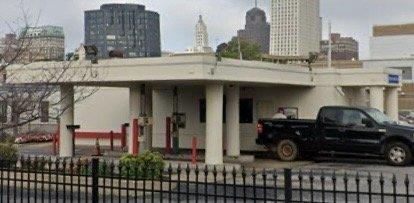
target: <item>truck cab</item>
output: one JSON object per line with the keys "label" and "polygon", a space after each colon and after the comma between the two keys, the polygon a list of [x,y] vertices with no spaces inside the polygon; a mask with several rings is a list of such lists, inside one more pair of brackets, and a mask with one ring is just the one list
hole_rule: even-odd
{"label": "truck cab", "polygon": [[282,160],[289,161],[296,159],[300,154],[312,154],[322,152],[328,152],[342,154],[371,154],[384,156],[390,165],[406,165],[411,162],[414,145],[414,128],[410,126],[403,126],[392,120],[380,111],[374,108],[358,107],[326,106],[321,108],[315,121],[311,124],[309,120],[268,120],[270,119],[259,120],[259,126],[261,126],[263,132],[268,132],[267,135],[260,135],[257,141],[258,145],[263,137],[267,137],[268,148],[276,153],[277,157]]}

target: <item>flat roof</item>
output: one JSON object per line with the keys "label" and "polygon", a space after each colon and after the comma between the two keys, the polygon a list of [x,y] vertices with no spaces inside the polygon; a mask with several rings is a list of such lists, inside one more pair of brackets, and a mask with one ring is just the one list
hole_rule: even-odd
{"label": "flat roof", "polygon": [[[320,69],[311,71],[307,68],[293,64],[284,65],[267,62],[253,61],[245,61],[223,58],[220,60],[213,56],[201,55],[193,56],[181,56],[150,58],[118,59],[99,60],[97,64],[93,64],[89,61],[55,62],[41,62],[24,65],[14,65],[7,68],[11,76],[6,79],[10,82],[16,84],[31,84],[42,83],[84,85],[103,86],[123,86],[127,87],[135,83],[180,84],[186,83],[195,84],[201,84],[214,82],[227,83],[234,83],[256,85],[288,85],[310,87],[321,85],[346,86],[367,86],[376,85],[387,86],[391,85],[394,86],[400,84],[389,84],[388,75],[401,75],[401,71],[393,69],[372,68],[356,69]],[[42,77],[52,72],[58,72],[66,68],[65,74],[70,76],[62,80],[51,81]],[[93,76],[87,79],[81,77],[86,71],[90,71]]]}

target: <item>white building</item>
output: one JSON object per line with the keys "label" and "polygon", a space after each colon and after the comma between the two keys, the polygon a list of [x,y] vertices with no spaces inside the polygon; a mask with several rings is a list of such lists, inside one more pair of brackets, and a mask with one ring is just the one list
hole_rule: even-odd
{"label": "white building", "polygon": [[371,37],[370,42],[370,59],[381,59],[379,60],[386,59],[411,58],[414,58],[414,34],[412,35],[389,36]]}
{"label": "white building", "polygon": [[[166,144],[166,117],[171,117],[173,112],[173,88],[178,87],[178,111],[186,115],[186,125],[179,133],[179,145],[181,149],[191,149],[191,137],[197,137],[199,149],[205,149],[205,163],[210,164],[223,164],[224,148],[227,156],[239,156],[242,151],[266,150],[261,146],[256,145],[256,124],[259,118],[271,117],[279,107],[297,108],[299,118],[316,118],[319,108],[326,105],[346,105],[369,106],[385,111],[394,119],[398,119],[398,92],[401,85],[399,79],[401,72],[397,70],[373,68],[357,69],[316,69],[312,71],[300,66],[225,59],[219,60],[213,56],[199,55],[156,58],[101,60],[93,66],[98,76],[84,82],[74,77],[67,81],[56,82],[61,88],[63,104],[73,103],[74,87],[81,86],[101,86],[100,90],[87,100],[65,109],[60,119],[60,156],[71,156],[73,152],[72,144],[72,134],[65,126],[76,124],[82,125],[79,131],[100,132],[116,131],[122,123],[132,123],[142,112],[153,118],[153,125],[147,128],[145,135],[139,139],[145,146],[153,148],[164,148]],[[11,68],[13,77],[7,79],[12,83],[24,84],[26,80],[32,82],[35,77],[42,83],[42,78],[36,76],[51,68],[58,68],[60,63],[36,63],[25,66],[18,66]],[[130,127],[128,137],[129,153],[137,143],[131,137],[135,131]],[[74,73],[84,68],[90,68],[91,64],[80,63],[73,69]],[[392,76],[393,80],[388,80]]]}
{"label": "white building", "polygon": [[370,59],[372,60],[381,59],[379,60],[389,59],[393,59],[414,58],[414,24],[402,24],[400,25],[381,25],[373,27],[373,36],[370,40]]}
{"label": "white building", "polygon": [[209,39],[207,27],[203,20],[201,14],[197,23],[195,29],[194,47],[191,47],[187,49],[187,52],[190,53],[212,53],[213,51],[211,47],[209,45]]}
{"label": "white building", "polygon": [[320,15],[320,4],[319,0],[271,0],[271,23],[270,46],[270,55],[291,56],[308,56],[310,52],[320,52],[320,44],[322,32],[322,25]]}
{"label": "white building", "polygon": [[390,68],[397,69],[402,71],[402,78],[404,83],[414,83],[413,67],[414,69],[414,24],[400,24],[398,25],[377,25],[373,27],[373,35],[370,40],[370,59],[363,61],[364,68]]}
{"label": "white building", "polygon": [[413,83],[414,81],[414,74],[413,70],[414,66],[414,58],[396,58],[394,59],[378,59],[364,60],[363,63],[363,67],[366,68],[377,68],[381,69],[388,68],[397,69],[402,71],[402,82],[405,83]]}

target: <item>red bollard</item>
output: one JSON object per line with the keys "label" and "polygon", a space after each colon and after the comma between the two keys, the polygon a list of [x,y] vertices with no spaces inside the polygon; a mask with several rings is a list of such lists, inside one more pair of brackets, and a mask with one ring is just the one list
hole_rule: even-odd
{"label": "red bollard", "polygon": [[192,164],[196,164],[197,160],[197,139],[198,138],[194,137],[192,139]]}
{"label": "red bollard", "polygon": [[114,149],[114,132],[112,131],[110,131],[110,148],[112,152]]}
{"label": "red bollard", "polygon": [[122,148],[125,148],[126,146],[126,134],[127,128],[126,124],[123,124],[121,127],[121,144]]}
{"label": "red bollard", "polygon": [[55,155],[56,157],[57,153],[57,133],[55,134],[53,134],[53,155]]}
{"label": "red bollard", "polygon": [[139,141],[138,139],[139,135],[140,131],[139,133],[138,119],[134,119],[133,122],[133,127],[132,125],[133,130],[132,141],[133,141],[132,152],[133,155],[138,155],[139,151]]}
{"label": "red bollard", "polygon": [[165,154],[171,154],[171,117],[167,117],[166,120],[166,139],[165,150]]}

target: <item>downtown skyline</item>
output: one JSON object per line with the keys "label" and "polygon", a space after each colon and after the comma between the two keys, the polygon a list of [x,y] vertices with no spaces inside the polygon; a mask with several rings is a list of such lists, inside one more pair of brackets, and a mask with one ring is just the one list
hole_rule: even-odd
{"label": "downtown skyline", "polygon": [[[40,12],[38,25],[59,25],[64,27],[66,38],[66,52],[72,51],[84,41],[84,10],[96,9],[104,3],[132,3],[143,4],[149,9],[158,12],[161,18],[161,40],[162,50],[178,52],[184,52],[188,45],[193,43],[194,27],[194,22],[200,14],[204,17],[206,23],[209,28],[210,42],[211,47],[215,48],[217,44],[228,41],[237,34],[237,30],[243,28],[245,21],[244,17],[246,12],[254,6],[254,0],[232,0],[226,1],[212,0],[177,0],[173,1],[159,0],[96,0],[92,1],[74,0],[25,0],[24,8],[35,16]],[[369,39],[372,35],[372,26],[379,24],[406,23],[414,22],[414,14],[409,10],[414,6],[414,2],[407,0],[398,0],[391,2],[384,0],[365,0],[361,1],[351,0],[344,2],[340,0],[321,0],[321,15],[324,20],[323,39],[327,39],[327,18],[332,22],[333,32],[338,32],[344,35],[353,37],[360,42],[361,59],[369,58]],[[0,34],[3,35],[10,31],[4,22],[10,22],[19,17],[19,4],[12,0],[2,0],[0,11],[3,15],[0,20]],[[259,0],[259,7],[264,9],[270,20],[270,1]]]}

